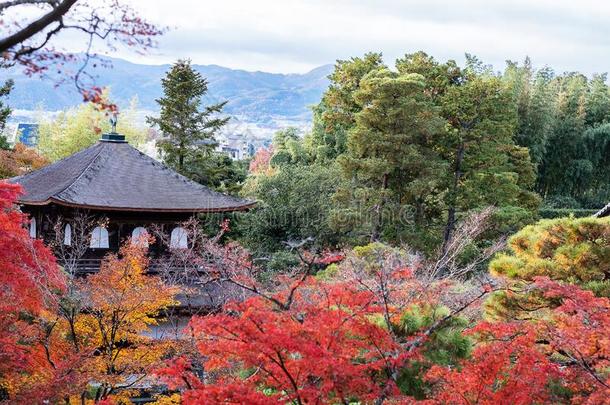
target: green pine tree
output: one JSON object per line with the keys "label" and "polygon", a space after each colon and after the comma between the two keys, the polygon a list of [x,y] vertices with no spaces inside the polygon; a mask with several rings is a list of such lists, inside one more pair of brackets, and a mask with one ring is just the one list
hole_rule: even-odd
{"label": "green pine tree", "polygon": [[446,158],[450,163],[451,170],[448,180],[448,191],[445,198],[447,217],[443,240],[445,246],[451,240],[459,214],[469,210],[491,205],[504,209],[516,208],[520,210],[517,220],[528,217],[528,212],[534,212],[538,204],[538,200],[534,193],[529,191],[533,186],[536,174],[527,149],[515,145],[513,138],[516,128],[516,113],[510,92],[497,77],[484,75],[474,75],[467,73],[464,82],[456,86],[451,86],[441,98],[440,102],[444,116],[449,124],[441,147]]}
{"label": "green pine tree", "polygon": [[535,181],[535,167],[531,162],[528,150],[515,144],[514,140],[517,124],[517,105],[515,101],[514,92],[492,73],[489,67],[468,54],[466,68],[460,69],[454,61],[439,63],[424,53],[417,52],[397,61],[397,68],[401,74],[419,73],[426,78],[426,93],[430,95],[435,105],[441,108],[441,114],[447,124],[441,136],[435,138],[435,149],[446,163],[447,170],[444,176],[445,192],[440,196],[446,213],[442,239],[444,248],[452,237],[457,221],[469,211],[492,205],[499,208],[498,216],[502,218],[505,230],[498,227],[499,232],[511,231],[531,220],[538,203],[536,195],[530,191]]}
{"label": "green pine tree", "polygon": [[354,98],[355,92],[359,89],[362,78],[368,73],[376,69],[385,67],[380,53],[367,53],[362,58],[356,57],[346,60],[338,60],[334,71],[329,77],[331,82],[328,89],[324,94],[320,103],[314,107],[314,121],[310,141],[313,156],[318,160],[332,160],[347,150],[347,143],[348,133],[355,124],[355,114],[360,111],[361,107]]}
{"label": "green pine tree", "polygon": [[9,106],[5,105],[2,99],[8,95],[12,89],[14,84],[12,80],[7,80],[0,88],[0,149],[8,150],[10,147],[8,141],[4,135],[4,133],[6,122],[12,111]]}
{"label": "green pine tree", "polygon": [[157,147],[166,164],[181,174],[206,184],[209,177],[206,171],[209,166],[205,164],[205,160],[211,157],[217,144],[215,136],[229,119],[218,116],[227,102],[223,102],[202,107],[201,98],[208,93],[208,81],[195,71],[188,60],[180,60],[175,63],[162,81],[164,96],[156,100],[160,107],[160,117],[147,117],[147,122],[158,127],[163,135],[163,139],[157,143]]}
{"label": "green pine tree", "polygon": [[[434,139],[443,129],[444,123],[423,90],[425,82],[423,76],[416,74],[401,75],[383,68],[369,73],[361,80],[359,90],[352,96],[361,110],[354,115],[355,125],[349,132],[347,152],[337,159],[349,184],[337,192],[336,200],[347,205],[339,216],[353,219],[353,224],[348,221],[344,224],[352,227],[361,223],[360,233],[376,241],[382,236],[386,239],[399,239],[397,233],[404,232],[405,225],[423,230],[427,212],[435,202],[430,197],[437,189],[444,167],[433,147]],[[405,207],[412,207],[408,219],[404,221]]]}

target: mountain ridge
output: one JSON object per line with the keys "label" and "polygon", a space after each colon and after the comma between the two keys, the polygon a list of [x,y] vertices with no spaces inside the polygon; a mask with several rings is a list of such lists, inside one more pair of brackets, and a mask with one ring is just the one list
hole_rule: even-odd
{"label": "mountain ridge", "polygon": [[[298,126],[311,121],[311,106],[318,103],[329,82],[327,76],[332,72],[332,65],[323,65],[303,74],[295,73],[282,74],[229,68],[218,65],[192,65],[208,81],[209,91],[204,100],[204,104],[222,101],[228,101],[224,112],[237,118],[241,121],[262,126],[273,126],[278,122],[293,122]],[[97,67],[91,70],[95,76],[96,86],[109,87],[112,101],[125,108],[133,97],[138,97],[138,109],[150,111],[157,111],[156,99],[162,95],[161,80],[172,64],[152,65],[135,63],[116,58],[108,58],[112,65],[108,68]],[[17,68],[6,69],[1,80],[11,79],[15,80],[15,87],[9,96],[7,102],[13,109],[54,111],[67,109],[81,103],[81,98],[71,83],[65,83],[57,87],[53,76],[46,80],[35,77],[27,77]]]}

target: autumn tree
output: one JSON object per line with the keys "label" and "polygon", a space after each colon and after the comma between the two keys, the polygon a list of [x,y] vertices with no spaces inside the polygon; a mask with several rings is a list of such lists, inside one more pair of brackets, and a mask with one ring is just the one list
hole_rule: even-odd
{"label": "autumn tree", "polygon": [[456,370],[436,365],[428,374],[426,379],[436,385],[434,403],[470,404],[474,402],[484,404],[507,403],[523,404],[540,403],[576,403],[593,404],[604,403],[610,394],[609,364],[607,355],[610,345],[605,335],[610,325],[610,301],[606,298],[600,298],[575,286],[556,282],[540,276],[531,284],[545,299],[556,301],[558,305],[547,317],[523,321],[512,321],[496,323],[482,322],[469,332],[478,340],[471,359],[464,361]]}
{"label": "autumn tree", "polygon": [[256,175],[261,174],[271,174],[272,169],[270,163],[272,157],[274,153],[272,145],[271,146],[258,149],[252,158],[249,165],[249,173]]}
{"label": "autumn tree", "polygon": [[[60,77],[73,81],[85,101],[93,101],[104,107],[115,108],[101,100],[102,89],[96,85],[89,68],[99,64],[100,59],[93,49],[116,50],[120,45],[141,52],[146,52],[155,46],[154,39],[164,31],[142,19],[132,7],[123,2],[115,0],[105,0],[101,2],[95,2],[83,0],[59,0],[55,1],[21,0],[1,2],[0,6],[1,24],[3,28],[0,38],[0,51],[3,66],[20,65],[26,75],[39,75],[45,78],[51,72],[60,72]],[[56,44],[59,35],[71,34],[80,39],[82,47],[74,53],[67,53],[59,50]],[[63,67],[65,62],[79,61],[79,68],[73,73]]]}
{"label": "autumn tree", "polygon": [[29,148],[23,144],[19,143],[12,149],[4,150],[0,149],[0,179],[22,175],[30,171],[39,169],[50,163],[50,161],[37,153],[34,149]]}
{"label": "autumn tree", "polygon": [[[477,302],[495,288],[488,284],[463,292],[464,284],[454,291],[448,280],[430,283],[429,269],[406,251],[375,243],[344,254],[317,258],[300,251],[303,266],[268,286],[257,279],[257,267],[242,251],[213,244],[205,245],[205,254],[199,264],[204,264],[201,282],[219,280],[240,287],[246,294],[243,300],[229,302],[220,313],[194,317],[189,326],[196,339],[200,364],[187,357],[176,358],[158,372],[172,388],[181,391],[183,401],[216,403],[229,400],[240,403],[348,403],[358,401],[365,403],[412,403],[421,398],[425,403],[490,404],[507,402],[520,404],[543,403],[602,403],[609,393],[608,356],[609,344],[605,332],[610,326],[610,301],[574,286],[537,276],[528,286],[555,305],[545,315],[499,322],[476,321]],[[334,263],[320,272],[315,263]],[[200,363],[206,373],[202,379]]]}
{"label": "autumn tree", "polygon": [[31,383],[24,376],[35,374],[44,367],[44,351],[36,344],[38,320],[44,317],[46,313],[54,311],[57,303],[55,296],[65,288],[65,281],[51,252],[39,239],[31,239],[25,227],[28,223],[27,217],[17,209],[16,201],[21,191],[19,186],[0,182],[0,268],[0,282],[3,286],[0,293],[0,400],[12,399],[21,385]]}
{"label": "autumn tree", "polygon": [[74,338],[92,345],[99,351],[98,359],[92,359],[99,368],[94,379],[100,384],[97,390],[96,398],[103,399],[113,394],[118,394],[146,376],[164,354],[165,345],[142,335],[152,326],[157,325],[157,318],[165,308],[176,303],[174,299],[175,290],[167,285],[158,277],[146,274],[148,263],[147,250],[142,241],[134,240],[123,245],[118,256],[108,256],[104,261],[99,272],[90,276],[80,284],[79,289],[84,297],[87,310],[77,321],[77,329],[82,329],[82,335]]}
{"label": "autumn tree", "polygon": [[19,400],[27,403],[43,401],[73,403],[81,403],[87,400],[100,401],[105,400],[124,401],[134,395],[134,390],[149,374],[171,347],[171,342],[157,341],[145,334],[152,326],[156,325],[164,309],[174,304],[175,289],[167,285],[158,277],[146,274],[148,262],[147,250],[142,239],[124,244],[118,255],[111,255],[105,258],[99,272],[84,279],[70,278],[69,287],[65,294],[59,294],[57,310],[47,313],[44,319],[34,328],[35,346],[45,355],[38,361],[44,365],[43,371],[32,373],[31,378],[16,395]]}
{"label": "autumn tree", "polygon": [[317,263],[331,263],[336,256],[317,258],[299,250],[304,265],[292,273],[279,278],[282,283],[270,288],[259,281],[256,276],[259,271],[246,256],[234,255],[228,250],[207,246],[205,251],[207,280],[219,280],[237,286],[247,293],[245,300],[229,302],[222,312],[192,319],[191,325],[207,375],[204,380],[198,377],[197,368],[188,357],[177,358],[159,372],[173,389],[181,389],[183,401],[216,403],[229,400],[240,403],[316,403],[380,402],[405,398],[400,385],[407,390],[413,389],[405,382],[410,379],[402,372],[410,366],[422,362],[427,341],[443,341],[442,334],[432,337],[444,328],[456,327],[450,323],[463,311],[486,294],[486,290],[476,291],[472,296],[456,298],[449,308],[426,311],[440,304],[438,295],[448,287],[443,283],[421,283],[407,267],[408,255],[391,249],[373,248],[357,257],[346,258],[345,263],[324,276],[313,277]]}
{"label": "autumn tree", "polygon": [[487,316],[497,321],[482,321],[467,333],[476,341],[471,358],[460,363],[458,368],[453,369],[436,365],[430,370],[425,379],[434,386],[434,400],[439,403],[469,404],[473,401],[487,404],[508,402],[521,404],[540,403],[603,403],[610,392],[610,379],[607,354],[610,347],[605,331],[610,327],[610,301],[607,296],[604,266],[608,261],[607,221],[590,218],[577,220],[565,218],[557,220],[547,220],[527,227],[509,240],[510,253],[500,255],[490,264],[490,269],[498,278],[497,282],[501,287],[487,299]]}
{"label": "autumn tree", "polygon": [[217,143],[215,136],[228,120],[219,116],[226,102],[201,107],[201,99],[208,91],[208,82],[193,68],[189,60],[180,60],[175,63],[162,80],[164,96],[156,100],[160,108],[159,117],[148,117],[147,122],[158,127],[164,138],[158,142],[157,146],[162,157],[167,164],[181,174],[191,178],[198,175],[206,181],[206,173],[197,173],[204,161],[212,155]]}

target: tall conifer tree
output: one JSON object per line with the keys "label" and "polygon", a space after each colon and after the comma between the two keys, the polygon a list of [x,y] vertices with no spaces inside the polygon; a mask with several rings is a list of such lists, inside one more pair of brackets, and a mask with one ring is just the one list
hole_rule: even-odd
{"label": "tall conifer tree", "polygon": [[218,116],[227,102],[223,102],[202,107],[201,99],[208,91],[208,81],[195,71],[188,60],[179,60],[173,66],[162,81],[164,96],[156,100],[160,107],[160,117],[148,117],[147,122],[158,127],[161,131],[164,137],[157,145],[159,151],[166,164],[173,168],[180,173],[190,178],[206,178],[199,173],[203,161],[211,156],[216,145],[216,135],[229,119]]}
{"label": "tall conifer tree", "polygon": [[443,121],[423,91],[425,78],[418,74],[399,75],[387,69],[378,69],[367,74],[361,81],[359,90],[354,93],[354,100],[362,110],[354,115],[355,124],[349,133],[346,153],[339,157],[338,161],[348,182],[348,187],[339,189],[336,195],[338,201],[350,202],[350,208],[342,213],[364,225],[364,231],[374,242],[384,236],[395,237],[401,226],[399,219],[402,206],[406,204],[414,207],[412,216],[415,227],[422,226],[428,209],[428,196],[437,191],[439,174],[444,166],[433,149],[433,141],[443,129]]}
{"label": "tall conifer tree", "polygon": [[9,145],[7,140],[4,135],[4,131],[7,119],[11,113],[11,110],[9,106],[5,105],[1,98],[7,97],[12,89],[14,84],[12,80],[7,80],[0,88],[0,149],[9,149]]}

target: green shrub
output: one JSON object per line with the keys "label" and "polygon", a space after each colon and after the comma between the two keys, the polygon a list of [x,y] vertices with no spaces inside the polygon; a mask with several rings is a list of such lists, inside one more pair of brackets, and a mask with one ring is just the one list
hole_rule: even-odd
{"label": "green shrub", "polygon": [[589,218],[571,218],[547,219],[524,228],[509,239],[509,252],[499,254],[490,264],[489,269],[492,274],[507,279],[515,293],[496,293],[488,303],[488,315],[500,318],[522,314],[527,311],[545,307],[549,303],[535,294],[526,292],[527,285],[540,275],[555,280],[578,285],[593,292],[599,296],[610,297],[610,218]]}
{"label": "green shrub", "polygon": [[599,210],[591,209],[567,208],[542,208],[538,211],[540,218],[545,219],[552,219],[566,217],[570,217],[580,218],[589,217],[595,214]]}

